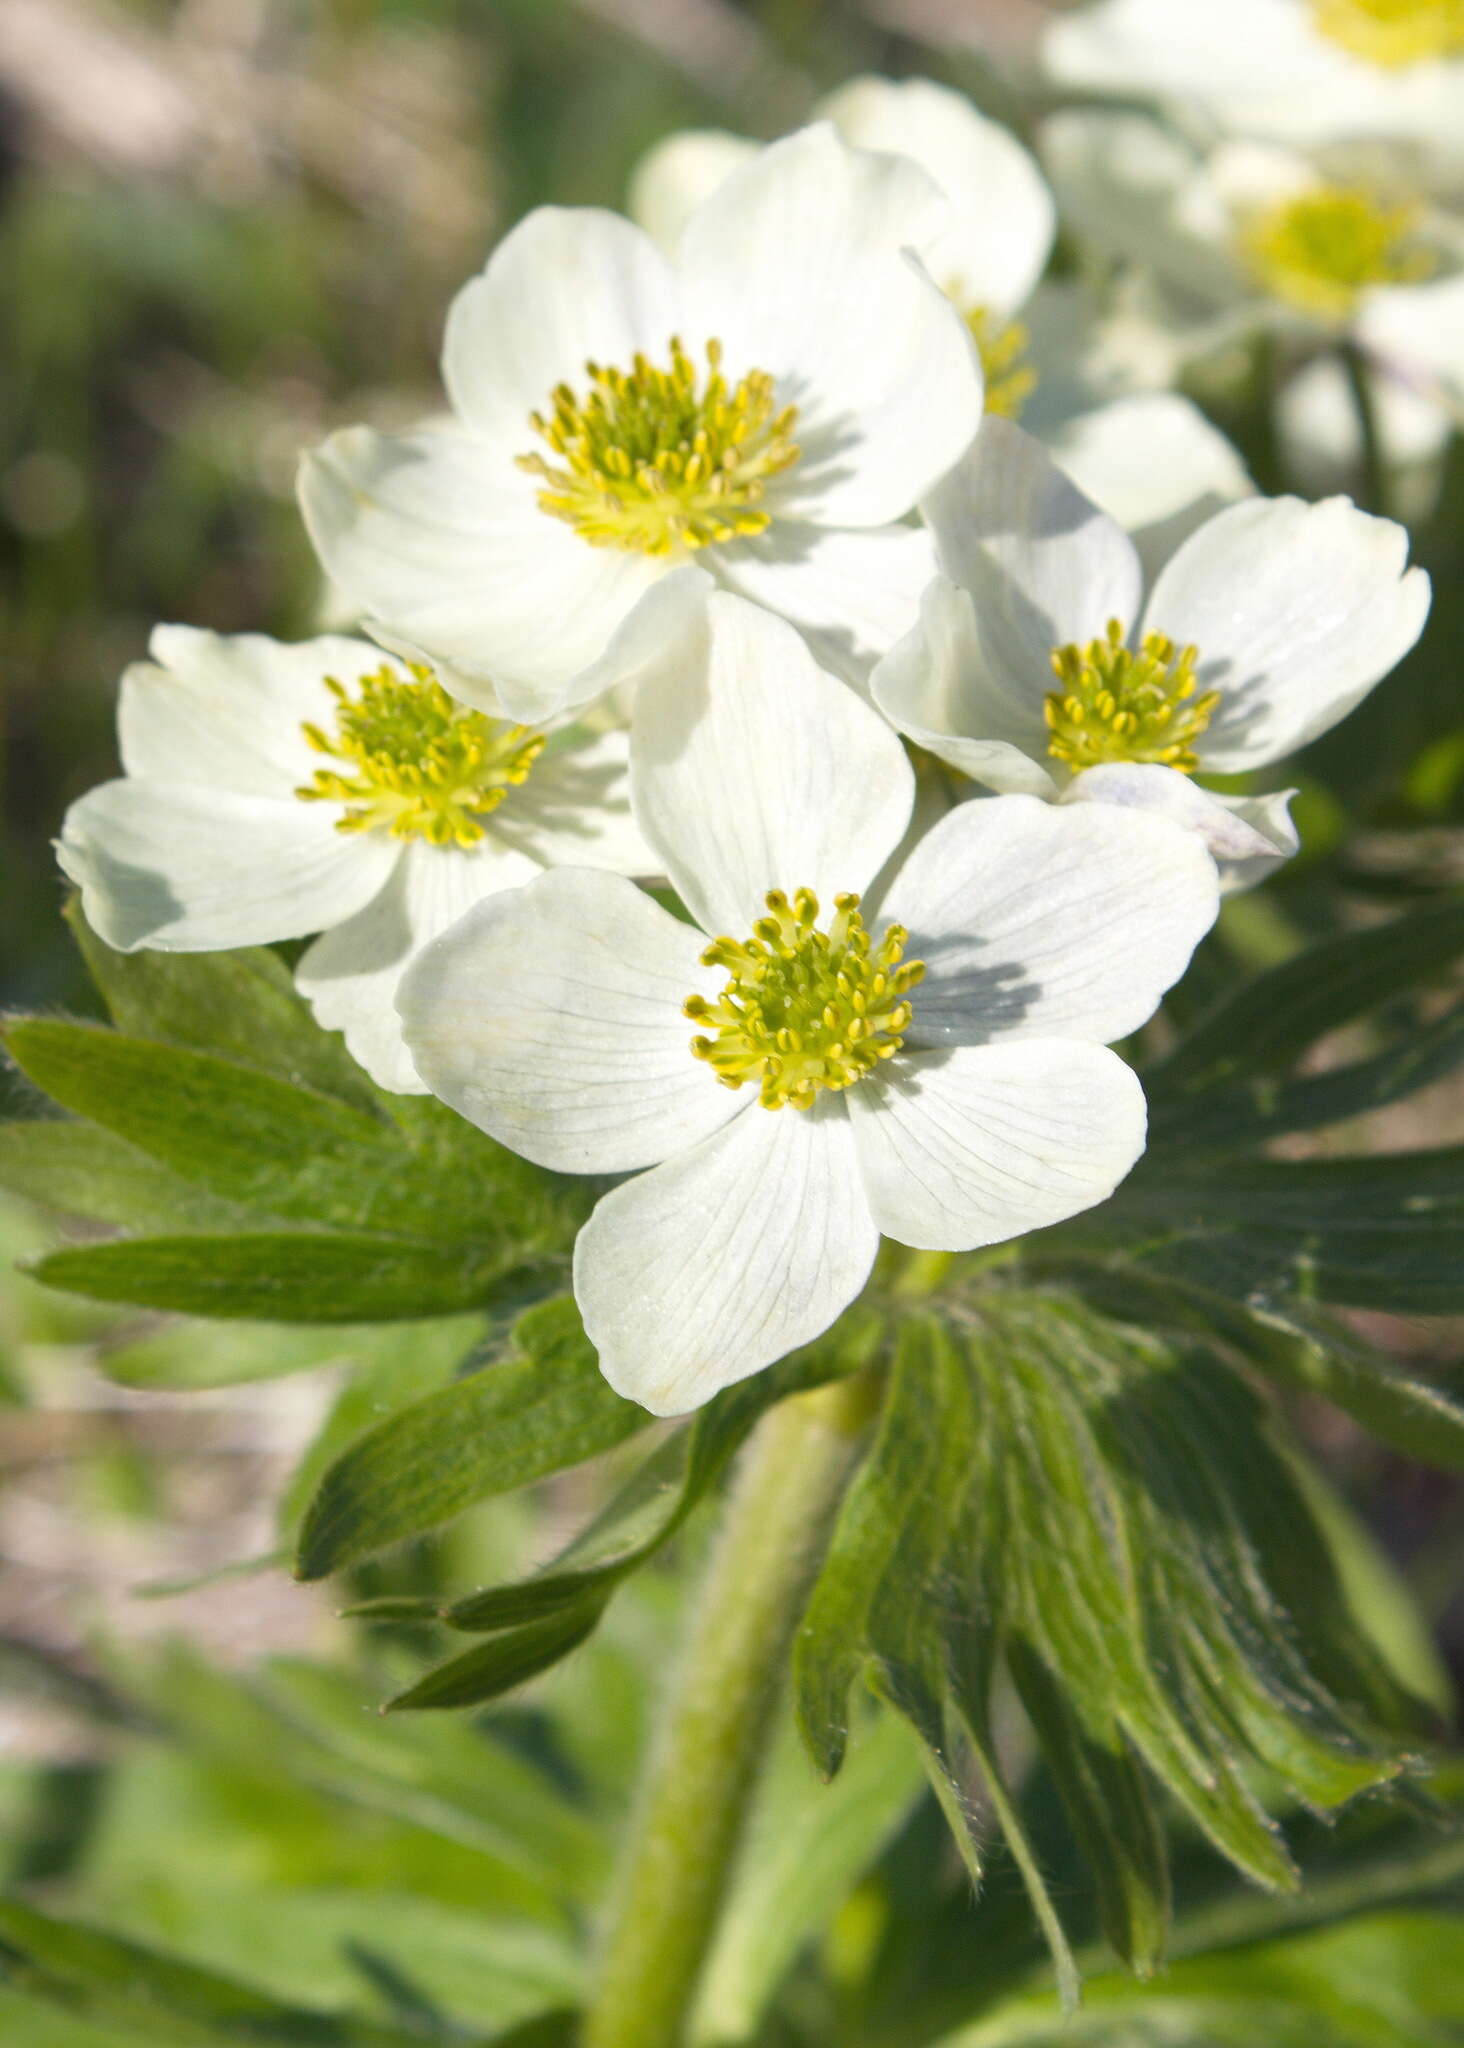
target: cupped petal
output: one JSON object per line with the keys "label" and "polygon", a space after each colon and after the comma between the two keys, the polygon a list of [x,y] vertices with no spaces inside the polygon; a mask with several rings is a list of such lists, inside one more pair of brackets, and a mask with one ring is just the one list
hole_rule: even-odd
{"label": "cupped petal", "polygon": [[962,803],[931,831],[892,884],[880,917],[908,927],[907,957],[926,962],[926,976],[914,993],[909,1043],[930,1047],[980,1044],[997,1037],[1067,1037],[1106,1044],[1146,1022],[1217,915],[1218,889],[1215,866],[1198,835],[1158,816],[1099,803],[1065,806],[1022,795],[1004,795]]}
{"label": "cupped petal", "polygon": [[1143,1153],[1147,1107],[1137,1076],[1103,1046],[1069,1040],[1037,1038],[898,1057],[847,1096],[864,1188],[879,1230],[902,1244],[922,1249],[962,1251],[1000,1242],[1061,1221],[1106,1199]]}
{"label": "cupped petal", "polygon": [[342,833],[334,830],[334,808],[134,778],[101,784],[68,809],[57,850],[61,868],[80,889],[87,922],[116,950],[201,951],[264,943],[325,930],[355,915],[383,886],[399,854],[399,844],[378,833]]}
{"label": "cupped petal", "polygon": [[1281,759],[1340,721],[1416,642],[1427,616],[1431,589],[1423,570],[1407,569],[1408,533],[1400,524],[1361,512],[1344,498],[1311,505],[1294,498],[1243,502],[1219,514],[1184,544],[1159,576],[1147,608],[1145,625],[1199,649],[1198,681],[1221,696],[1208,729],[1196,746],[1203,770],[1239,771]]}
{"label": "cupped petal", "polygon": [[821,665],[865,693],[873,664],[916,622],[921,593],[936,570],[933,539],[924,527],[904,524],[870,529],[826,529],[779,520],[764,535],[716,549],[713,566],[722,585],[790,620],[799,628]]}
{"label": "cupped petal", "polygon": [[1191,401],[1175,392],[1134,393],[1076,416],[1047,439],[1053,456],[1081,490],[1128,531],[1137,547],[1146,580],[1151,580],[1186,538],[1227,505],[1255,494],[1255,486],[1234,446]]}
{"label": "cupped petal", "polygon": [[403,974],[417,953],[486,896],[533,880],[541,868],[525,856],[488,843],[469,849],[435,847],[419,840],[406,847],[384,889],[360,913],[324,934],[305,952],[296,969],[296,983],[323,1028],[341,1032],[353,1057],[380,1086],[397,1093],[426,1093],[404,1041],[395,997]]}
{"label": "cupped petal", "polygon": [[1126,631],[1138,611],[1142,585],[1137,551],[1120,526],[1079,491],[1035,439],[1005,419],[987,419],[974,445],[923,504],[944,573],[972,594],[984,656],[996,689],[1040,715],[1042,698],[1052,686],[1050,654],[1070,642],[1087,643],[1115,617]]}
{"label": "cupped petal", "polygon": [[1062,794],[1063,803],[1106,803],[1154,813],[1198,833],[1217,865],[1223,894],[1255,885],[1298,851],[1299,839],[1289,814],[1289,804],[1296,791],[1291,789],[1255,797],[1226,795],[1203,787],[1188,776],[1159,764],[1115,763],[1096,766],[1077,775]]}
{"label": "cupped petal", "polygon": [[631,177],[627,211],[668,255],[674,255],[688,219],[735,172],[756,156],[762,144],[723,130],[700,129],[675,132],[645,153]]}
{"label": "cupped petal", "polygon": [[731,380],[758,368],[774,377],[780,404],[796,404],[799,461],[768,489],[766,507],[777,516],[832,526],[879,527],[899,519],[941,476],[974,435],[981,416],[981,368],[964,321],[913,255],[941,226],[945,205],[934,182],[910,160],[849,149],[824,122],[772,145],[725,181],[688,222],[680,252],[688,333],[721,340]]}
{"label": "cupped petal", "polygon": [[815,113],[831,121],[850,145],[910,157],[930,173],[950,202],[950,223],[919,251],[934,279],[964,308],[979,306],[1007,316],[1024,303],[1046,266],[1056,230],[1056,207],[1036,162],[1009,129],[981,114],[964,95],[924,78],[893,81],[873,75],[854,79],[821,101]]}
{"label": "cupped petal", "polygon": [[407,1046],[419,1074],[431,1091],[495,1139],[541,1165],[571,1173],[620,1173],[662,1160],[718,1130],[749,1098],[721,1085],[690,1049],[694,1033],[681,1008],[691,993],[716,997],[727,976],[700,963],[701,937],[621,876],[568,866],[544,872],[525,886],[488,897],[420,953],[402,979],[397,998]]}
{"label": "cupped petal", "polygon": [[383,652],[370,642],[333,635],[289,645],[258,634],[226,636],[182,625],[162,625],[150,637],[150,660],[131,665],[123,679],[117,717],[122,762],[130,776],[282,800],[310,781],[321,760],[304,735],[306,721],[333,729],[337,706],[325,683],[330,676],[350,686],[384,664]]}
{"label": "cupped petal", "polygon": [[1056,797],[1057,785],[1045,765],[1046,731],[1036,693],[1024,700],[1002,692],[983,655],[972,596],[945,577],[934,578],[925,591],[918,625],[875,667],[870,686],[875,704],[894,725],[921,746],[989,789]]}
{"label": "cupped petal", "polygon": [[448,315],[442,369],[453,404],[466,423],[512,454],[541,447],[529,415],[552,412],[552,394],[562,382],[578,392],[586,389],[588,362],[628,370],[639,351],[658,362],[669,362],[669,342],[679,327],[675,279],[666,258],[642,229],[610,211],[590,208],[538,207],[501,241],[484,271],[459,292]]}
{"label": "cupped petal", "polygon": [[904,832],[914,800],[914,777],[901,742],[875,711],[818,666],[793,628],[744,599],[719,591],[708,600],[705,657],[696,664],[671,663],[637,692],[631,742],[632,800],[640,827],[693,916],[711,933],[744,937],[764,911],[767,891],[812,889],[829,912],[835,894],[864,891]]}
{"label": "cupped petal", "polygon": [[604,1375],[617,1391],[661,1416],[683,1413],[818,1336],[859,1293],[872,1267],[880,1238],[861,1185],[850,1122],[838,1100],[824,1095],[808,1113],[751,1107],[729,1127],[604,1197],[576,1240],[574,1290]]}
{"label": "cupped petal", "polygon": [[311,539],[326,571],[393,638],[448,666],[456,688],[471,701],[524,718],[540,720],[598,687],[614,637],[666,572],[664,560],[588,544],[564,522],[539,510],[531,478],[518,473],[487,441],[454,431],[386,438],[359,426],[339,432],[303,459],[299,501]]}
{"label": "cupped petal", "polygon": [[575,865],[602,868],[630,876],[649,877],[661,869],[634,820],[629,797],[629,736],[623,729],[594,734],[578,728],[552,740],[523,787],[512,792],[488,826],[498,845],[520,851],[541,866]]}

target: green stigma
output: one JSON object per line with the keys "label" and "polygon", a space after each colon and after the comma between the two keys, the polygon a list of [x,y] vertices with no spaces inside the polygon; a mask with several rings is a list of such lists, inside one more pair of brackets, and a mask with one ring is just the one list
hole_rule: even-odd
{"label": "green stigma", "polygon": [[1312,0],[1312,17],[1319,32],[1352,55],[1380,67],[1393,69],[1464,54],[1464,0]]}
{"label": "green stigma", "polygon": [[1315,317],[1339,321],[1351,316],[1362,293],[1369,288],[1421,282],[1434,270],[1432,255],[1414,236],[1415,211],[1407,205],[1385,205],[1368,193],[1352,187],[1324,183],[1261,210],[1244,230],[1241,245],[1255,277],[1277,298]]}
{"label": "green stigma", "polygon": [[359,678],[355,695],[334,677],[324,679],[337,704],[334,733],[308,721],[302,727],[310,747],[344,765],[320,770],[294,793],[304,801],[330,801],[347,806],[336,825],[341,832],[385,830],[398,839],[421,838],[438,847],[472,847],[484,838],[483,820],[503,802],[510,789],[524,782],[545,744],[544,735],[456,704],[425,665],[410,663],[408,680],[386,664]]}
{"label": "green stigma", "polygon": [[1195,696],[1198,651],[1193,645],[1180,649],[1165,634],[1146,633],[1136,654],[1125,643],[1121,622],[1111,619],[1105,635],[1082,646],[1069,644],[1052,651],[1051,664],[1060,686],[1045,698],[1044,713],[1049,732],[1048,752],[1076,772],[1101,764],[1128,762],[1165,765],[1189,775],[1199,767],[1193,743],[1205,732],[1221,697],[1218,690]]}
{"label": "green stigma", "polygon": [[1027,328],[1018,321],[1005,321],[986,307],[976,305],[965,310],[964,317],[980,356],[985,380],[984,409],[987,413],[1014,420],[1019,419],[1026,403],[1038,385],[1038,373],[1025,359],[1030,337]]}
{"label": "green stigma", "polygon": [[866,1078],[899,1050],[913,1013],[906,994],[924,977],[923,962],[901,963],[907,932],[892,924],[874,946],[860,916],[858,895],[839,894],[828,932],[818,929],[819,903],[813,892],[800,888],[791,900],[780,890],[766,895],[767,916],[758,920],[748,941],[719,938],[701,955],[704,965],[727,967],[731,977],[717,1002],[695,994],[685,1002],[685,1015],[716,1034],[693,1038],[690,1049],[731,1089],[756,1080],[762,1107],[810,1110],[820,1090],[843,1090]]}
{"label": "green stigma", "polygon": [[552,393],[549,413],[533,412],[529,422],[553,452],[521,454],[517,465],[544,480],[537,499],[542,509],[570,524],[591,544],[659,557],[763,532],[771,521],[761,503],[768,480],[791,468],[801,453],[792,437],[797,407],[778,407],[773,377],[753,369],[731,387],[722,371],[722,346],[716,339],[708,342],[705,380],[678,339],[671,339],[669,368],[660,368],[638,353],[628,371],[586,363],[589,391],[582,397],[563,383]]}

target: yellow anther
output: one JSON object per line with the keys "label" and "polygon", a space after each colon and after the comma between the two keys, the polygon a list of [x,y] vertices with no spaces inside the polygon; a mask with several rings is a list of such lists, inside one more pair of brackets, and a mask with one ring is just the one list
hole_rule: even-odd
{"label": "yellow anther", "polygon": [[[985,306],[963,306],[964,316],[981,359],[985,382],[984,406],[985,412],[1014,420],[1018,419],[1039,381],[1037,372],[1025,359],[1030,337],[1027,328],[1021,322],[1004,320]],[[961,306],[958,288],[947,293]]]}
{"label": "yellow anther", "polygon": [[1120,621],[1110,620],[1105,635],[1083,645],[1069,644],[1052,651],[1051,666],[1061,687],[1047,694],[1044,707],[1049,753],[1075,771],[1115,761],[1162,764],[1190,774],[1200,765],[1193,744],[1207,728],[1221,697],[1217,690],[1196,695],[1197,647],[1179,647],[1163,633],[1146,632],[1136,654],[1127,646]]}
{"label": "yellow anther", "polygon": [[1311,0],[1313,18],[1318,31],[1354,56],[1383,68],[1400,68],[1421,62],[1464,54],[1464,0]]}
{"label": "yellow anther", "polygon": [[1351,317],[1363,292],[1374,287],[1422,282],[1436,266],[1430,249],[1415,237],[1416,211],[1410,205],[1386,205],[1369,193],[1353,186],[1321,183],[1258,212],[1245,227],[1241,235],[1242,250],[1257,280],[1278,298],[1314,317],[1335,322]]}
{"label": "yellow anther", "polygon": [[716,1031],[691,1040],[692,1055],[707,1062],[724,1085],[734,1089],[756,1081],[762,1107],[810,1109],[821,1089],[842,1090],[863,1079],[899,1049],[914,1012],[906,996],[924,976],[923,962],[901,962],[908,932],[891,924],[874,947],[860,915],[858,895],[839,894],[827,932],[818,928],[820,905],[814,892],[800,888],[791,900],[776,889],[764,898],[770,916],[758,919],[748,942],[719,937],[702,953],[703,964],[728,968],[731,977],[716,1002],[695,994],[683,1005],[687,1017]]}
{"label": "yellow anther", "polygon": [[302,727],[311,748],[345,765],[339,769],[322,768],[294,793],[305,801],[329,801],[346,806],[336,824],[341,832],[384,830],[401,839],[420,837],[437,846],[473,846],[485,836],[482,820],[500,805],[513,787],[524,783],[545,744],[544,735],[457,705],[425,665],[409,663],[410,680],[386,665],[359,678],[354,696],[337,678],[324,679],[337,705],[333,734],[310,722]]}
{"label": "yellow anther", "polygon": [[678,338],[671,338],[669,369],[656,367],[638,352],[628,372],[586,363],[589,390],[582,398],[563,383],[553,391],[551,412],[530,414],[530,423],[552,452],[519,455],[518,466],[544,480],[537,499],[542,509],[572,525],[591,544],[651,555],[675,554],[765,531],[771,516],[762,506],[767,481],[793,466],[801,452],[793,438],[797,407],[778,407],[773,377],[752,369],[732,388],[723,373],[721,343],[709,341],[705,382]]}

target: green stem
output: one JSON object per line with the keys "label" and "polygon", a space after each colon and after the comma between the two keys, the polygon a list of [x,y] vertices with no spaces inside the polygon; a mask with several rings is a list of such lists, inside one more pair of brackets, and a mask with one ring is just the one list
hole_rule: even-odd
{"label": "green stem", "polygon": [[678,2048],[713,1935],[789,1644],[825,1532],[870,1408],[864,1375],[787,1400],[768,1413],[746,1451],[695,1609],[696,1616],[662,1725],[618,1883],[583,2038],[584,2048]]}
{"label": "green stem", "polygon": [[1386,515],[1388,499],[1386,458],[1382,440],[1376,395],[1366,357],[1355,342],[1347,341],[1341,345],[1341,358],[1359,431],[1362,459],[1359,501],[1365,509],[1379,515]]}

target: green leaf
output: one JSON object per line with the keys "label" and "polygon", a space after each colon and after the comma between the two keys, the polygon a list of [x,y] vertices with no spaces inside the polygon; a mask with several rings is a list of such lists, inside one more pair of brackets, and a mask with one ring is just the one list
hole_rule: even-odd
{"label": "green leaf", "polygon": [[93,1221],[146,1230],[181,1231],[228,1227],[248,1220],[247,1212],[232,1203],[212,1196],[109,1131],[75,1121],[46,1118],[0,1124],[0,1186],[36,1204]]}
{"label": "green leaf", "polygon": [[572,1301],[560,1298],[530,1311],[513,1327],[514,1354],[425,1399],[366,1434],[327,1471],[303,1521],[296,1571],[304,1579],[320,1578],[372,1553],[434,1529],[478,1500],[522,1486],[602,1452],[648,1424],[648,1414],[607,1387]]}
{"label": "green leaf", "polygon": [[601,1598],[589,1597],[578,1604],[492,1636],[462,1654],[428,1671],[420,1680],[388,1702],[388,1710],[465,1707],[497,1698],[555,1665],[581,1645],[599,1624],[604,1604]]}

